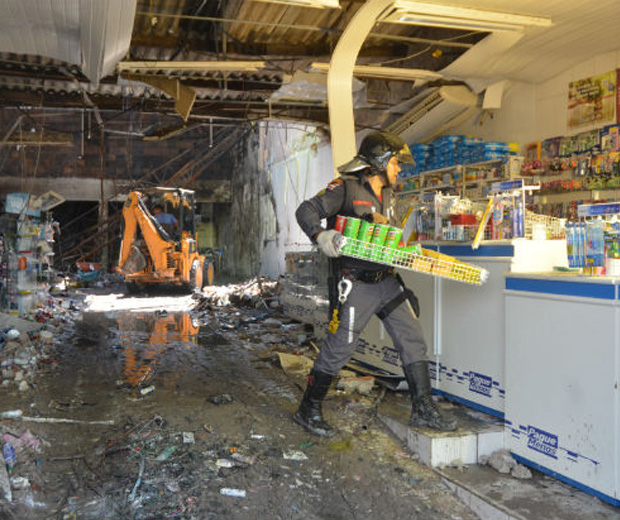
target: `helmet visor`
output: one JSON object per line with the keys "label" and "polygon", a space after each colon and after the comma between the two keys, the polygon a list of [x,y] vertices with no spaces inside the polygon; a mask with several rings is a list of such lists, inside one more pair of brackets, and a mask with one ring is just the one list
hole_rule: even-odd
{"label": "helmet visor", "polygon": [[370,165],[362,158],[356,155],[352,160],[338,167],[338,171],[341,173],[350,173],[355,172],[369,168]]}

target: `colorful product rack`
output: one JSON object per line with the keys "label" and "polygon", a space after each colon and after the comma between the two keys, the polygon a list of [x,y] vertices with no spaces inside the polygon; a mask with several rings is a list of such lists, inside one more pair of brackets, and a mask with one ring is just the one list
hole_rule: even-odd
{"label": "colorful product rack", "polygon": [[375,244],[350,237],[344,237],[339,247],[342,255],[409,270],[473,285],[481,285],[488,279],[489,273],[485,268],[459,261],[454,257],[423,248],[393,248]]}

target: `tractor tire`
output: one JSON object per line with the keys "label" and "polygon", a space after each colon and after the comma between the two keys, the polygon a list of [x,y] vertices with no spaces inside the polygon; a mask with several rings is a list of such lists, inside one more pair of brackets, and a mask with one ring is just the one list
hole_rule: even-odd
{"label": "tractor tire", "polygon": [[201,291],[202,287],[202,271],[200,274],[199,271],[200,266],[199,262],[194,262],[190,270],[189,279],[187,286],[188,291],[191,293],[198,291]]}
{"label": "tractor tire", "polygon": [[212,285],[214,280],[215,272],[215,268],[213,262],[206,260],[203,267],[203,286]]}

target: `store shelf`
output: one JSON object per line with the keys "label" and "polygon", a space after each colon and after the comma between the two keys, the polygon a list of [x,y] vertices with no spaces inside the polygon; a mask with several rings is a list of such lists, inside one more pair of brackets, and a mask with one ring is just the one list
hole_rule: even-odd
{"label": "store shelf", "polygon": [[[424,193],[452,190],[456,194],[464,195],[467,187],[483,185],[489,185],[495,182],[507,180],[516,174],[515,167],[510,160],[500,159],[468,164],[461,164],[422,172],[415,178],[421,187],[414,189],[407,189],[396,193],[400,199],[416,197]],[[497,169],[501,169],[501,175],[498,177],[474,179],[464,181],[465,173],[474,170],[482,171],[482,174],[487,174],[493,169]],[[457,176],[456,181],[448,183],[444,182],[430,186],[425,186],[425,181],[433,177],[443,176],[445,175]],[[398,181],[397,186],[407,186],[412,179],[408,178]]]}
{"label": "store shelf", "polygon": [[542,194],[535,194],[536,201],[543,204],[550,203],[555,203],[570,202],[582,200],[620,200],[620,189],[589,189],[587,190],[567,191],[563,192]]}

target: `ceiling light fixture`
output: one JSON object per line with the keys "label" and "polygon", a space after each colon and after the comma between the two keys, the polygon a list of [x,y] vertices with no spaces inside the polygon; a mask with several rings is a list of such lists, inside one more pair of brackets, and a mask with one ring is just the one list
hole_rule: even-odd
{"label": "ceiling light fixture", "polygon": [[246,72],[255,72],[265,67],[265,61],[124,61],[117,64],[118,71],[202,71],[225,72],[243,71]]}
{"label": "ceiling light fixture", "polygon": [[552,25],[551,19],[543,17],[537,17],[503,12],[482,10],[439,4],[421,2],[410,0],[396,0],[393,5],[377,20],[383,22],[413,24],[417,25],[489,32],[502,31],[518,31],[527,26],[548,27]]}
{"label": "ceiling light fixture", "polygon": [[[401,80],[405,81],[426,80],[433,80],[443,78],[442,74],[432,71],[421,69],[411,69],[391,67],[372,66],[362,65],[356,65],[353,70],[353,75],[359,77],[368,77],[384,79]],[[310,65],[310,70],[314,72],[320,72],[329,73],[330,63],[315,62]]]}
{"label": "ceiling light fixture", "polygon": [[340,8],[339,0],[254,0],[257,1],[267,3],[272,3],[283,4],[291,6],[305,7],[318,8]]}

